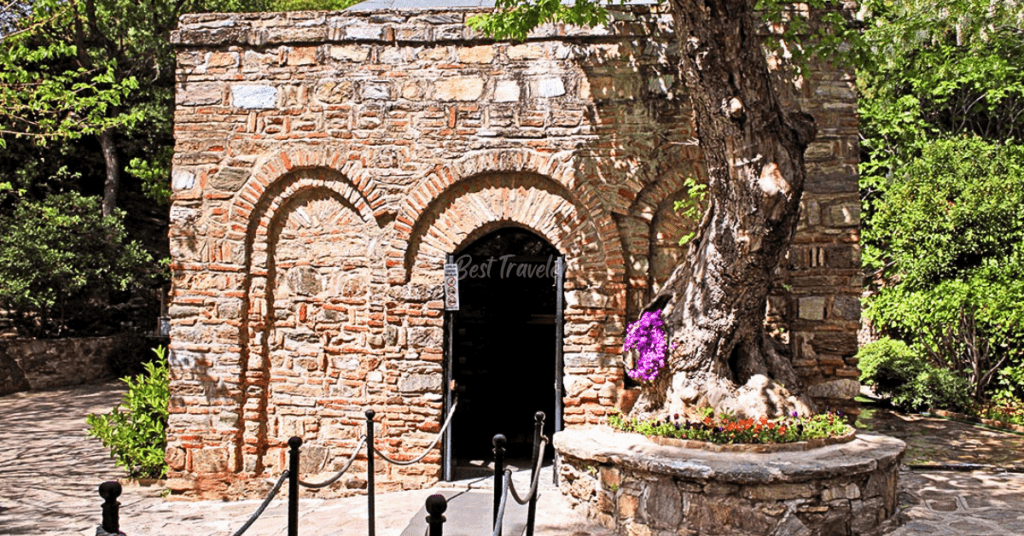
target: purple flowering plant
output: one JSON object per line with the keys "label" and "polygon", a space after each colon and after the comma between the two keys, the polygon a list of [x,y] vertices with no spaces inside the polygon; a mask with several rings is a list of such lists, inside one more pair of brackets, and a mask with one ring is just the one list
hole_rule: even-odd
{"label": "purple flowering plant", "polygon": [[667,349],[667,336],[660,310],[642,313],[639,319],[629,325],[623,347],[624,352],[635,350],[638,354],[634,368],[626,373],[635,380],[648,382],[653,381],[664,366]]}

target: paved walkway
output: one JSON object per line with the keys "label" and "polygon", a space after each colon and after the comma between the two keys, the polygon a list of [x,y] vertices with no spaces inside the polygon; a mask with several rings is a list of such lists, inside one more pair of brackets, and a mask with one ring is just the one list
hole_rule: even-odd
{"label": "paved walkway", "polygon": [[945,535],[988,536],[1024,536],[1024,436],[932,416],[902,414],[868,408],[861,415],[857,425],[905,440],[908,446],[903,464],[914,469],[902,471],[900,477],[901,525],[890,536]]}
{"label": "paved walkway", "polygon": [[[96,485],[122,475],[99,442],[85,435],[84,416],[91,412],[105,412],[120,400],[122,383],[113,382],[56,391],[15,394],[0,399],[0,535],[93,535],[102,515]],[[941,535],[988,536],[1024,536],[1024,473],[999,473],[999,468],[1024,468],[1024,437],[937,418],[865,411],[863,425],[908,441],[907,463],[917,466],[964,468],[967,463],[979,464],[988,470],[963,471],[905,470],[901,475],[901,525],[890,532],[891,536]],[[258,501],[229,502],[164,500],[156,488],[127,486],[121,498],[122,530],[131,536],[230,536],[258,506]],[[465,481],[434,489],[378,495],[376,525],[378,536],[422,536],[425,497],[440,491],[451,498],[448,528],[488,519],[491,493],[484,482]],[[346,499],[302,499],[300,533],[304,536],[359,536],[367,533],[365,496]],[[587,521],[570,509],[557,491],[547,483],[538,506],[536,533],[540,536],[612,536],[612,532]],[[285,535],[286,510],[283,501],[276,501],[246,534],[254,536]],[[526,514],[521,509],[510,516],[509,523],[520,523]],[[516,478],[525,485],[525,472]]]}

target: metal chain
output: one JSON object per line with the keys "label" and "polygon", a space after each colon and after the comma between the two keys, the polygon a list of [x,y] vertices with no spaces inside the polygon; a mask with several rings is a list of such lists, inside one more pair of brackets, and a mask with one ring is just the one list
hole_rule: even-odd
{"label": "metal chain", "polygon": [[422,454],[414,459],[406,461],[401,461],[390,458],[374,446],[372,446],[375,453],[381,457],[385,461],[395,465],[404,466],[411,465],[420,461],[428,455],[439,441],[450,424],[453,416],[458,404],[458,400],[456,399],[441,429],[431,443]]}
{"label": "metal chain", "polygon": [[360,439],[359,444],[346,462],[342,469],[326,481],[318,483],[309,483],[299,480],[298,483],[302,486],[314,489],[318,489],[326,487],[336,482],[352,465],[360,451],[366,443],[366,437],[364,434]]}
{"label": "metal chain", "polygon": [[[511,470],[506,468],[505,472],[510,481],[509,489],[513,497],[519,505],[525,505],[534,497],[537,492],[539,481],[539,475],[543,460],[543,455],[539,455],[531,476],[532,480],[530,490],[525,499],[521,499],[516,491],[514,483],[511,479]],[[539,451],[542,454],[547,444],[547,438],[542,436]]]}
{"label": "metal chain", "polygon": [[289,475],[288,470],[285,470],[280,477],[266,498],[257,510],[250,518],[233,536],[240,536],[251,526],[267,507],[272,499],[276,496],[282,485]]}

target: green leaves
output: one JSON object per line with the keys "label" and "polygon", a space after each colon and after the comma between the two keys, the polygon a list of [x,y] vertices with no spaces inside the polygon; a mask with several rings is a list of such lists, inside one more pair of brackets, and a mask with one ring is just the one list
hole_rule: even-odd
{"label": "green leaves", "polygon": [[69,328],[89,321],[103,305],[102,295],[123,291],[148,281],[150,257],[137,243],[127,241],[121,213],[111,217],[101,217],[98,199],[84,197],[74,192],[52,195],[41,202],[20,200],[10,214],[0,215],[0,226],[4,231],[0,236],[0,306],[14,312],[20,327],[37,336],[60,336]]}
{"label": "green leaves", "polygon": [[121,380],[129,386],[121,402],[110,414],[91,414],[87,416],[88,434],[100,440],[104,446],[110,449],[117,465],[125,468],[131,477],[142,478],[161,478],[166,472],[167,466],[165,461],[166,439],[165,431],[169,414],[169,377],[166,348],[160,347],[153,350],[157,357],[155,361],[143,364],[145,372],[133,378],[127,377]]}
{"label": "green leaves", "polygon": [[681,247],[686,244],[696,236],[696,230],[699,225],[701,216],[706,209],[706,205],[704,201],[707,194],[707,185],[698,182],[694,177],[688,177],[684,182],[684,187],[686,190],[686,195],[684,199],[676,200],[673,206],[674,210],[687,220],[693,230],[680,238],[678,243]]}
{"label": "green leaves", "polygon": [[562,4],[560,0],[539,0],[532,2],[524,2],[520,0],[496,0],[494,13],[490,14],[473,16],[466,22],[469,26],[495,39],[504,40],[523,41],[533,29],[545,23],[560,22],[586,27],[592,27],[606,22],[608,18],[607,10],[598,3],[587,0],[577,0],[571,5]]}
{"label": "green leaves", "polygon": [[[1019,31],[1024,14],[1022,3],[957,0],[947,2],[870,0],[862,5],[865,23],[863,60],[857,73],[863,154],[861,172],[863,263],[874,275],[875,292],[866,302],[865,316],[883,333],[905,340],[917,351],[931,354],[938,365],[962,361],[964,352],[947,342],[967,335],[949,330],[969,317],[979,344],[991,349],[993,364],[1008,356],[1011,368],[1024,362],[1024,217],[1024,148],[1018,140],[1024,139],[1024,32]],[[950,387],[944,371],[913,379],[916,384]],[[977,379],[984,375],[958,371],[957,377]]]}

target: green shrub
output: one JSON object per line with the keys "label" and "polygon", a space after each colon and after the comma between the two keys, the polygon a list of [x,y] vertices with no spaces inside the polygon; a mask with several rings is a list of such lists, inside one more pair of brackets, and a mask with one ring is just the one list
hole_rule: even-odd
{"label": "green shrub", "polygon": [[993,394],[1020,391],[1007,384],[1017,377],[1013,370],[1001,375],[1000,368],[1020,366],[1024,349],[1024,210],[1024,146],[1013,141],[993,142],[972,135],[932,140],[894,169],[884,195],[876,198],[865,226],[864,266],[878,269],[875,280],[881,283],[865,303],[864,316],[883,334],[905,341],[931,358],[923,361],[951,370],[969,383],[968,391],[979,404]]}
{"label": "green shrub", "polygon": [[919,373],[913,385],[914,392],[913,409],[921,410],[934,409],[943,409],[961,412],[968,412],[973,406],[972,399],[969,395],[970,387],[966,379],[957,375],[947,368],[937,367],[928,364],[923,371]]}
{"label": "green shrub", "polygon": [[930,363],[917,352],[902,341],[884,337],[862,347],[857,355],[862,373],[860,382],[873,388],[877,394],[887,399],[896,407],[905,411],[916,411],[938,408],[964,412],[971,407],[970,387],[966,379],[943,367],[938,367]]}
{"label": "green shrub", "polygon": [[50,195],[42,201],[20,200],[11,210],[0,215],[0,295],[0,307],[12,311],[19,329],[32,336],[62,336],[76,327],[87,327],[99,320],[112,294],[129,290],[148,281],[152,272],[152,260],[138,243],[128,241],[121,213],[103,218],[98,199],[70,192]]}
{"label": "green shrub", "polygon": [[122,379],[129,387],[121,402],[110,414],[91,414],[87,416],[88,434],[100,440],[104,446],[110,449],[117,465],[125,468],[132,478],[160,478],[166,473],[165,453],[166,447],[165,429],[167,424],[169,395],[169,376],[165,349],[161,347],[154,350],[157,356],[155,361],[144,364],[145,372],[133,378],[127,377]]}
{"label": "green shrub", "polygon": [[867,344],[860,348],[857,355],[861,375],[860,382],[871,387],[878,395],[889,398],[901,393],[916,380],[918,374],[924,370],[925,363],[921,357],[902,341],[884,337],[877,341]]}

